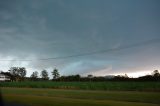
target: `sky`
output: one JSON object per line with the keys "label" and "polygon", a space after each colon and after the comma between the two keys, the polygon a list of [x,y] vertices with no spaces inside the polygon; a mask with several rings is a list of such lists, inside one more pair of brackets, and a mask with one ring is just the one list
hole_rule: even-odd
{"label": "sky", "polygon": [[[30,76],[33,71],[37,71],[40,73],[44,68],[50,73],[54,68],[58,69],[61,75],[70,75],[79,74],[83,76],[90,74],[97,76],[113,75],[122,74],[127,74],[132,77],[137,77],[141,75],[150,74],[152,71],[160,69],[160,63],[159,65],[160,55],[160,0],[0,0],[0,70],[6,71],[11,67],[26,67],[27,71],[27,76]],[[134,45],[136,46],[129,46]],[[10,61],[15,60],[17,61]]]}

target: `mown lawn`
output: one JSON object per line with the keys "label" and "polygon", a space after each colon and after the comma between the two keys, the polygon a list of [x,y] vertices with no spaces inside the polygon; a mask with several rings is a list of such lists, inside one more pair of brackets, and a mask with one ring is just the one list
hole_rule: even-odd
{"label": "mown lawn", "polygon": [[2,87],[1,90],[3,97],[4,100],[8,102],[18,103],[25,104],[33,106],[160,106],[160,92],[148,92],[130,91],[102,91],[96,90],[98,91],[88,90],[73,90],[51,89],[27,88],[16,88]]}

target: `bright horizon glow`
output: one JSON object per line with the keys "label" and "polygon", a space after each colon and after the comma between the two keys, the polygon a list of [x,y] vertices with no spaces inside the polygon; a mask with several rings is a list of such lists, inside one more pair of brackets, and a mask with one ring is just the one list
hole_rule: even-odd
{"label": "bright horizon glow", "polygon": [[[84,76],[86,76],[90,74],[94,76],[101,76],[116,75],[114,76],[119,75],[123,75],[127,74],[129,76],[127,77],[133,78],[137,78],[141,76],[150,75],[151,75],[154,70],[153,67],[149,68],[146,72],[146,69],[141,69],[143,70],[134,69],[137,71],[135,72],[132,68],[132,72],[128,71],[130,70],[129,68],[127,72],[125,69],[124,72],[122,71],[115,73],[113,70],[113,69],[112,65],[108,65],[105,69],[95,71],[91,71],[87,73],[81,74],[79,75]],[[40,76],[40,72],[44,69],[46,69],[48,71],[50,79],[52,77],[51,75],[51,71],[56,67],[47,67],[39,69],[35,69],[35,68],[29,65],[31,64],[27,61],[20,62],[18,61],[14,62],[10,61],[2,61],[1,62],[0,72],[1,71],[7,72],[10,68],[11,67],[25,67],[27,71],[27,75],[25,76],[30,77],[30,75],[31,75],[33,71],[38,71],[39,73],[39,78]],[[65,74],[62,72],[63,68],[62,66],[61,69],[59,69],[60,74],[65,76],[69,75],[73,75],[71,74]],[[8,59],[10,60],[15,58],[11,57],[4,58],[1,56],[0,55],[1,59]],[[75,66],[78,68],[79,68],[79,66]],[[159,69],[157,66],[157,70]],[[80,73],[75,73],[78,74]],[[3,62],[3,65],[2,63]]]}
{"label": "bright horizon glow", "polygon": [[[147,75],[151,75],[151,73],[155,70],[151,71],[143,71],[135,72],[125,73],[129,76],[128,77],[132,78],[136,78]],[[117,73],[112,75],[126,75],[123,73],[124,74],[121,73]]]}

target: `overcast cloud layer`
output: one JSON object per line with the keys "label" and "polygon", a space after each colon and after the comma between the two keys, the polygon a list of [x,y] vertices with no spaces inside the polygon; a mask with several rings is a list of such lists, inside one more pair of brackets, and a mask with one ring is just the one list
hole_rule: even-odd
{"label": "overcast cloud layer", "polygon": [[25,59],[34,60],[32,61],[0,61],[0,69],[6,71],[11,67],[15,66],[26,67],[28,71],[28,77],[34,70],[40,71],[46,68],[50,73],[55,67],[59,69],[61,75],[79,74],[84,75],[90,74],[99,75],[139,72],[144,71],[152,71],[160,68],[159,59],[160,61],[160,43],[158,42],[150,44],[146,44],[126,49],[97,54],[83,56],[63,59],[51,60],[35,60],[37,59],[55,57],[61,57],[86,53],[117,48],[125,46],[139,43],[154,39],[160,39],[160,0],[0,0],[0,60]]}

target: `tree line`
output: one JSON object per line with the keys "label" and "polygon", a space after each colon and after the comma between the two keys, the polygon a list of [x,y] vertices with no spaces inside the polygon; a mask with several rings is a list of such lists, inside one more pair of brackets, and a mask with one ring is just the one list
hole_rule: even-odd
{"label": "tree line", "polygon": [[7,71],[9,72],[5,72],[1,71],[1,74],[4,74],[10,77],[11,81],[49,81],[47,80],[56,81],[160,81],[160,74],[158,70],[154,70],[151,75],[147,75],[136,78],[130,78],[126,75],[128,74],[123,75],[111,76],[112,77],[102,76],[96,77],[98,76],[88,75],[87,77],[83,77],[78,74],[77,75],[61,76],[60,75],[58,69],[55,68],[51,73],[52,77],[53,78],[49,79],[49,75],[47,71],[48,70],[42,70],[40,73],[40,78],[39,75],[38,71],[34,71],[30,76],[31,77],[26,77],[27,71],[25,67],[12,67]]}
{"label": "tree line", "polygon": [[[10,77],[11,81],[24,81],[28,80],[35,81],[42,80],[46,81],[44,80],[49,80],[49,75],[47,71],[48,70],[42,70],[40,74],[41,77],[39,77],[39,75],[38,71],[34,71],[30,76],[31,77],[26,77],[27,71],[25,67],[12,67],[7,71],[9,72],[5,72],[1,71],[0,73],[3,74],[4,74]],[[60,75],[57,69],[56,68],[51,72],[53,77],[52,79],[56,79],[60,77]]]}

